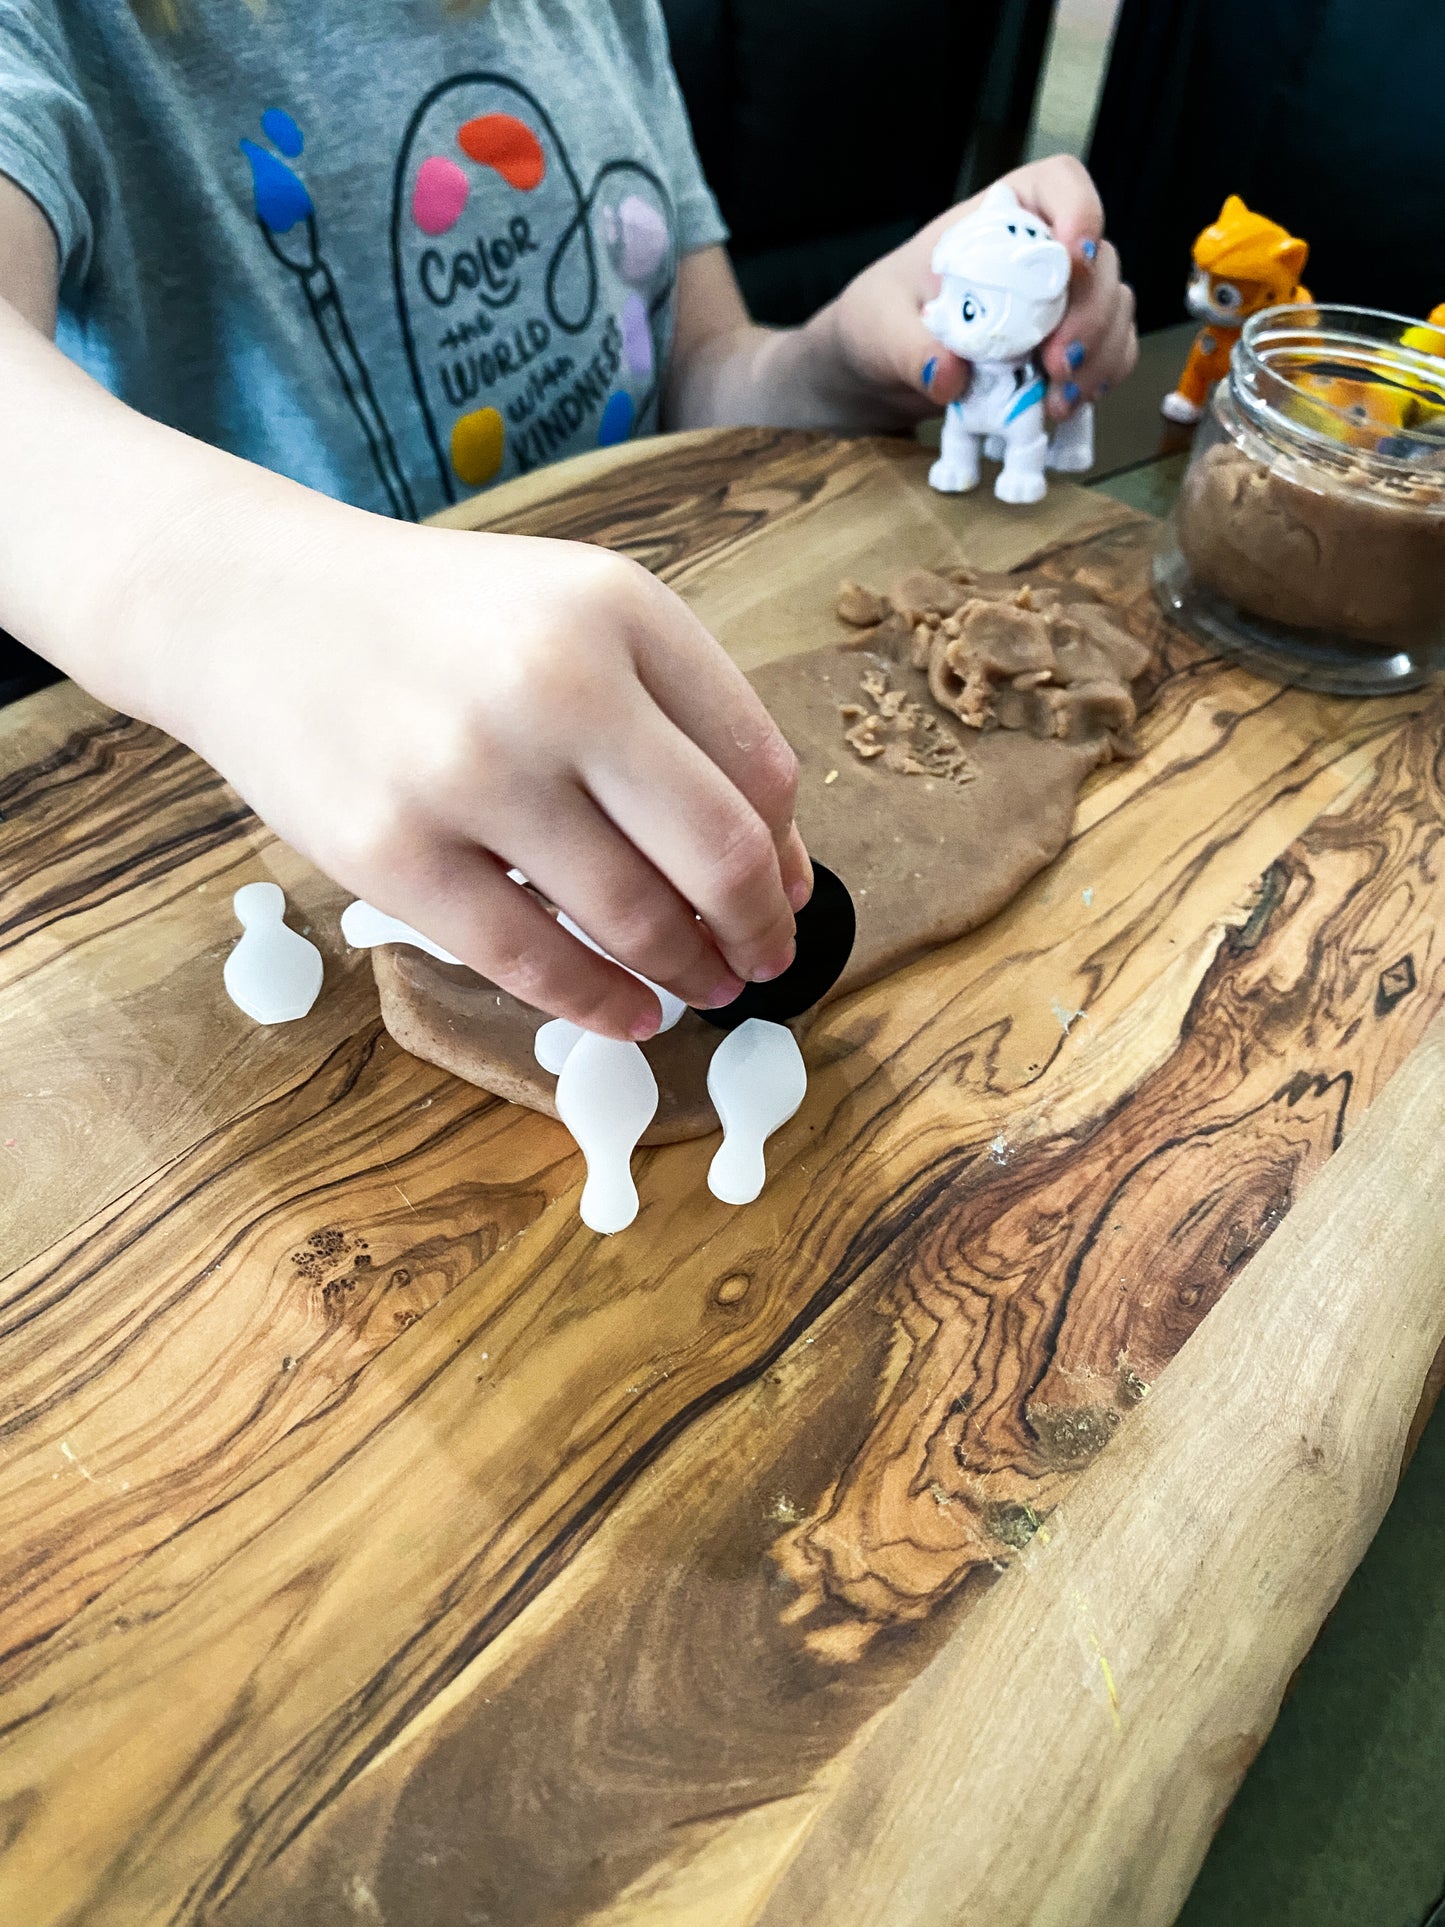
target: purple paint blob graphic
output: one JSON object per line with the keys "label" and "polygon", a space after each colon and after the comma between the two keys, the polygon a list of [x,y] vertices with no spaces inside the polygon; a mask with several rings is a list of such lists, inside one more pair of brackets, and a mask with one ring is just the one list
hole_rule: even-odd
{"label": "purple paint blob graphic", "polygon": [[454,226],[464,210],[470,190],[467,176],[459,165],[447,158],[434,155],[421,162],[412,196],[412,215],[416,226],[429,236],[440,236]]}
{"label": "purple paint blob graphic", "polygon": [[312,213],[312,202],[305,186],[286,164],[247,138],[242,138],[239,144],[249,163],[252,175],[255,213],[260,223],[273,234],[284,234]]}
{"label": "purple paint blob graphic", "polygon": [[645,303],[640,295],[634,291],[628,294],[623,305],[621,317],[622,348],[624,365],[630,374],[644,378],[652,373],[654,357],[652,336]]}
{"label": "purple paint blob graphic", "polygon": [[260,124],[265,135],[282,154],[293,160],[303,153],[304,143],[301,131],[291,115],[281,108],[269,108],[262,114]]}
{"label": "purple paint blob graphic", "polygon": [[669,248],[669,231],[665,217],[642,196],[634,194],[625,197],[615,209],[604,209],[602,217],[603,234],[616,269],[624,280],[635,286],[647,282],[662,262]]}
{"label": "purple paint blob graphic", "polygon": [[610,396],[604,408],[599,425],[597,440],[599,446],[613,445],[627,439],[632,429],[635,411],[632,399],[626,392],[618,390]]}

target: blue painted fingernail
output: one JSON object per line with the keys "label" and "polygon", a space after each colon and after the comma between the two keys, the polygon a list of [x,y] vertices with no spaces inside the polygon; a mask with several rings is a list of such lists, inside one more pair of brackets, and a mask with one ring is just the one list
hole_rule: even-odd
{"label": "blue painted fingernail", "polygon": [[1084,346],[1080,341],[1076,340],[1070,343],[1065,353],[1065,360],[1070,369],[1076,370],[1080,368],[1086,359],[1086,351]]}
{"label": "blue painted fingernail", "polygon": [[1064,400],[1071,405],[1075,403],[1080,399],[1081,391],[1077,383],[1071,381],[1065,383],[1062,391]]}
{"label": "blue painted fingernail", "polygon": [[1092,238],[1083,240],[1081,247],[1081,252],[1085,260],[1093,262],[1097,254],[1097,244]]}
{"label": "blue painted fingernail", "polygon": [[930,357],[922,369],[922,382],[925,389],[931,388],[937,369],[937,357]]}

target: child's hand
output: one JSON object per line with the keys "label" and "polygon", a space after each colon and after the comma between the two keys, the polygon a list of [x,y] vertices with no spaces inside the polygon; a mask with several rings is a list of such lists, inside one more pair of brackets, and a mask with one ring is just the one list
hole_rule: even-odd
{"label": "child's hand", "polygon": [[205,647],[174,652],[161,719],[221,769],[275,830],[353,892],[414,925],[524,1001],[617,1038],[651,1036],[661,1013],[650,991],[576,942],[505,871],[514,865],[616,957],[700,1007],[730,1002],[745,980],[777,975],[791,958],[794,912],[808,897],[811,870],[793,821],[796,759],[746,680],[678,598],[631,561],[583,544],[403,527],[326,504],[298,513],[292,504],[261,569],[242,559],[240,583],[192,591]]}
{"label": "child's hand", "polygon": [[[0,489],[0,621],[123,712],[158,723],[210,759],[272,827],[348,888],[408,922],[527,1002],[617,1038],[650,1036],[662,1015],[652,991],[572,938],[505,871],[516,866],[610,953],[698,1006],[717,1005],[786,967],[812,874],[793,820],[797,762],[749,684],[678,598],[634,563],[584,544],[416,528],[352,510],[151,421],[112,398],[44,338],[44,302],[16,309],[0,272],[0,418],[7,428]],[[41,293],[56,281],[53,237],[34,205],[0,181],[0,271],[18,243],[30,243]],[[92,458],[78,476],[69,451],[80,445]]]}
{"label": "child's hand", "polygon": [[[1050,383],[1048,413],[1061,420],[1082,401],[1094,400],[1133,369],[1137,356],[1133,292],[1121,281],[1116,250],[1102,238],[1103,210],[1091,179],[1083,165],[1069,156],[1056,156],[1023,166],[1004,177],[1025,206],[1044,217],[1073,260],[1069,309],[1040,352]],[[831,309],[839,353],[855,378],[871,387],[905,418],[923,416],[958,398],[967,389],[970,367],[935,340],[922,322],[920,309],[940,289],[929,263],[938,238],[973,202],[949,211],[854,279]]]}

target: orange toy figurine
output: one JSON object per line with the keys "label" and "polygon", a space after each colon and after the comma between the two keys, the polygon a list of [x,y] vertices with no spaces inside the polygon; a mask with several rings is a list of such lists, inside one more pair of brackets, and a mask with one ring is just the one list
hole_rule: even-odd
{"label": "orange toy figurine", "polygon": [[1212,385],[1227,373],[1230,354],[1244,321],[1258,310],[1285,303],[1308,302],[1312,297],[1299,281],[1308,253],[1308,244],[1274,222],[1249,210],[1237,195],[1228,196],[1217,221],[1199,234],[1193,249],[1194,270],[1186,297],[1190,312],[1205,324],[1197,335],[1176,389],[1164,397],[1160,409],[1170,421],[1192,424],[1200,419]]}

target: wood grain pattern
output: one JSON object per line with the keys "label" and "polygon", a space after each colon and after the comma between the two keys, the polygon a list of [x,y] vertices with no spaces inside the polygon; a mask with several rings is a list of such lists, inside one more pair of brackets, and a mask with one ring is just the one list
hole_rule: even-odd
{"label": "wood grain pattern", "polygon": [[[1041,1530],[1021,1584],[994,1589],[962,1641],[947,1648],[861,1744],[757,1921],[763,1927],[834,1913],[867,1927],[917,1927],[965,1916],[1003,1927],[1063,1927],[1080,1920],[1161,1927],[1172,1921],[1241,1773],[1264,1739],[1289,1675],[1315,1633],[1321,1600],[1337,1597],[1384,1512],[1398,1476],[1411,1403],[1445,1331],[1445,1226],[1438,1213],[1401,1213],[1399,1172],[1432,1193],[1445,1181],[1439,1098],[1445,1071],[1445,1024],[1438,1020],[1331,1171],[1191,1340],[1122,1441]],[[955,1815],[928,1856],[914,1850],[918,1811]],[[1055,1817],[1047,1853],[1019,1853],[1016,1843],[1041,1808]],[[1008,1666],[1016,1689],[1001,1706],[992,1676]],[[1017,1736],[1048,1733],[1050,1745],[1025,1750]]]}
{"label": "wood grain pattern", "polygon": [[[5,1152],[14,1188],[1,1296],[0,1911],[31,1921],[708,1922],[883,1918],[865,1880],[825,1872],[852,1789],[875,1790],[888,1709],[978,1655],[988,1692],[1010,1705],[1031,1661],[987,1631],[1032,1580],[1057,1521],[1098,1516],[1099,1612],[1130,1596],[1111,1554],[1117,1512],[1073,1513],[1146,1423],[1149,1458],[1171,1382],[1209,1400],[1188,1360],[1306,1184],[1327,1209],[1336,1157],[1402,1064],[1438,1096],[1438,1053],[1420,1043],[1444,1001],[1441,702],[1429,693],[1374,705],[1274,690],[1170,637],[1139,761],[1093,778],[1066,855],[984,931],[826,1013],[813,1035],[810,1102],[777,1141],[777,1175],[757,1207],[728,1213],[701,1190],[708,1142],[647,1154],[637,1235],[600,1244],[576,1224],[577,1162],[563,1133],[404,1056],[379,1031],[362,961],[328,950],[329,993],[308,1022],[273,1037],[229,1020],[217,984],[234,883],[275,872],[332,945],[336,902],[188,756],[58,690],[0,722],[5,821]],[[1063,488],[1047,523],[1016,524],[1012,558],[951,505],[944,524],[907,449],[751,432],[698,440],[493,502],[498,522],[621,542],[663,564],[745,661],[831,635],[818,587],[847,547],[934,561],[941,540],[993,565],[1039,553],[1142,612],[1150,525]],[[1418,1389],[1413,1347],[1399,1355],[1334,1563],[1304,1529],[1278,1553],[1292,1610],[1234,1672],[1165,1588],[1130,1621],[1130,1654],[1197,1653],[1199,1705],[1248,1704],[1257,1741],[1282,1678],[1371,1529]],[[974,1754],[999,1816],[978,1855],[1005,1852],[1013,1791],[1001,1754]],[[953,1818],[917,1801],[905,1823],[907,1850],[927,1861]],[[1165,1795],[1176,1760],[1157,1746],[1122,1807]],[[1204,1834],[1181,1830],[1160,1893],[1178,1898]],[[1206,1775],[1217,1807],[1248,1753],[1238,1747]],[[1221,1555],[1229,1519],[1207,1515],[1193,1557]],[[1278,1346],[1259,1360],[1261,1385],[1288,1369]],[[1402,1172],[1393,1208],[1419,1216]]]}

